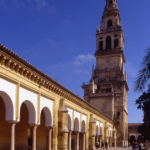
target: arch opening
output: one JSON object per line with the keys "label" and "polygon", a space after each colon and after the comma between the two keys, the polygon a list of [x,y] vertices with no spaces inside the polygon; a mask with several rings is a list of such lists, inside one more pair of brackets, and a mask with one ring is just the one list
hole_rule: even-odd
{"label": "arch opening", "polygon": [[49,144],[48,139],[49,141],[48,136],[48,128],[51,127],[51,122],[50,124],[51,119],[50,112],[49,108],[45,107],[41,110],[40,119],[40,124],[37,128],[36,134],[37,148],[39,150],[44,150],[48,149],[48,142]]}
{"label": "arch opening", "polygon": [[106,49],[111,49],[111,37],[109,35],[106,39]]}
{"label": "arch opening", "polygon": [[107,25],[108,28],[112,27],[113,23],[112,24],[112,20],[108,20]]}
{"label": "arch opening", "polygon": [[100,134],[99,133],[99,128],[97,124],[96,129],[96,135]]}
{"label": "arch opening", "polygon": [[13,118],[14,114],[14,109],[12,101],[9,95],[6,93],[2,91],[0,91],[0,95],[2,98],[4,102],[6,110],[5,118],[7,121],[11,121],[14,120],[14,116]]}
{"label": "arch opening", "polygon": [[74,127],[74,131],[79,132],[79,122],[78,118],[75,118],[74,124],[75,123]]}
{"label": "arch opening", "polygon": [[82,133],[86,133],[86,127],[85,122],[86,121],[82,120],[82,127],[81,131]]}
{"label": "arch opening", "polygon": [[11,138],[10,140],[11,134],[11,127],[9,123],[8,122],[7,120],[6,122],[6,106],[4,100],[1,96],[0,94],[0,140],[1,138],[0,143],[0,149],[10,149],[10,142]]}
{"label": "arch opening", "polygon": [[41,110],[44,112],[45,116],[45,126],[48,127],[52,127],[52,117],[50,109],[47,107],[45,107]]}
{"label": "arch opening", "polygon": [[[30,125],[35,124],[36,124],[36,114],[34,105],[28,100],[25,100],[22,104],[24,103],[27,107],[29,114],[29,124],[32,124]],[[22,105],[21,104],[21,106],[22,106]]]}

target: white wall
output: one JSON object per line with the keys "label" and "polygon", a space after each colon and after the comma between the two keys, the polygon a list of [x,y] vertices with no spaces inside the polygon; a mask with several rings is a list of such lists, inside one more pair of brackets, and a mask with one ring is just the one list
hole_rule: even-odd
{"label": "white wall", "polygon": [[0,79],[0,95],[3,99],[5,104],[6,110],[6,120],[15,120],[15,109],[16,93],[16,85],[12,83],[1,78]]}
{"label": "white wall", "polygon": [[19,107],[21,110],[21,106],[24,101],[28,109],[29,113],[29,122],[30,124],[34,124],[37,123],[37,98],[38,98],[36,93],[34,93],[22,87],[20,87],[19,98]]}
{"label": "white wall", "polygon": [[[44,111],[46,119],[46,126],[50,126],[49,127],[53,126],[53,101],[44,97],[41,96],[40,99],[40,114],[43,108],[44,108]],[[48,110],[46,109],[45,108],[48,108]]]}

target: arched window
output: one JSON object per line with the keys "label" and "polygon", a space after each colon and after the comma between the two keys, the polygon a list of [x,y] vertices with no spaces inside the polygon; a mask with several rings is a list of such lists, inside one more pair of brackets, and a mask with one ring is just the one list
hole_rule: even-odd
{"label": "arched window", "polygon": [[109,35],[106,39],[106,49],[111,49],[111,37]]}
{"label": "arched window", "polygon": [[108,20],[107,25],[107,27],[112,27],[112,20]]}

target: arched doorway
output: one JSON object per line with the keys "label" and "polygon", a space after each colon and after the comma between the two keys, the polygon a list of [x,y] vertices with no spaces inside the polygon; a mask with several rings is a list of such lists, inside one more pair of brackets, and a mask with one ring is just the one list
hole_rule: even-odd
{"label": "arched doorway", "polygon": [[136,136],[132,135],[130,137],[130,143],[132,146],[133,142],[135,142],[135,137]]}
{"label": "arched doorway", "polygon": [[27,100],[23,102],[20,108],[20,122],[16,124],[16,128],[15,133],[16,137],[15,144],[15,148],[16,146],[15,150],[30,150],[32,149],[33,141],[33,126],[30,126],[36,123],[35,122],[35,116],[36,114],[34,106],[30,101]]}

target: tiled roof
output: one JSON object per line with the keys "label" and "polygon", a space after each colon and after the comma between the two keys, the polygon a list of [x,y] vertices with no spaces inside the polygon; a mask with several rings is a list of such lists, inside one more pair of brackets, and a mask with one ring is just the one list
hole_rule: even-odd
{"label": "tiled roof", "polygon": [[1,44],[0,45],[0,50],[4,51],[6,53],[11,56],[11,57],[16,59],[16,60],[20,62],[34,71],[45,78],[61,88],[72,95],[80,100],[91,107],[92,108],[93,108],[98,111],[102,114],[107,118],[110,120],[113,120],[110,118],[102,112],[101,111],[97,109],[89,103],[84,100],[74,93],[66,88],[56,81],[47,75],[45,74],[41,71],[35,67],[25,60],[21,58],[21,57],[16,54],[11,50]]}

